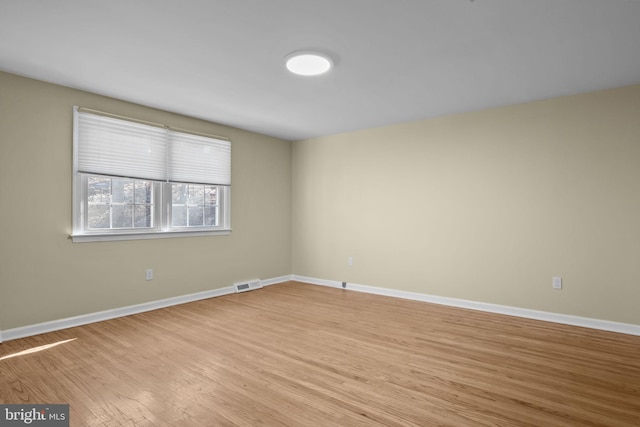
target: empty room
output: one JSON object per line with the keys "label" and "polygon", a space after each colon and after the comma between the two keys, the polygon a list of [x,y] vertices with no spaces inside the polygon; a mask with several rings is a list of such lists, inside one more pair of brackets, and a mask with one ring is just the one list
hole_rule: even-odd
{"label": "empty room", "polygon": [[46,1],[0,0],[0,426],[639,426],[640,417],[640,0],[326,0]]}

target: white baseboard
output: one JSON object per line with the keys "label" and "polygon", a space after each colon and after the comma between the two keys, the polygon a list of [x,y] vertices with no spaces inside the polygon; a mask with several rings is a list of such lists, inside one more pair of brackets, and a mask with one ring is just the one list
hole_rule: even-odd
{"label": "white baseboard", "polygon": [[294,275],[284,275],[286,276],[282,276],[270,279],[261,280],[262,286],[269,286],[275,284],[281,283],[293,280]]}
{"label": "white baseboard", "polygon": [[[47,322],[0,331],[0,342],[21,338],[69,328],[116,318],[186,303],[234,293],[236,292],[233,286],[228,286],[223,288],[163,299],[135,305],[72,317]],[[275,278],[262,280],[262,285],[267,286],[287,281],[292,280],[292,276],[282,276]]]}
{"label": "white baseboard", "polygon": [[[346,289],[361,292],[406,299],[475,310],[507,315],[589,328],[640,336],[640,325],[629,324],[562,314],[513,307],[431,295],[413,292],[403,291],[348,283]],[[342,288],[342,282],[333,281],[302,276],[293,275],[291,280],[336,288]]]}
{"label": "white baseboard", "polygon": [[[413,300],[494,313],[602,330],[640,336],[640,325],[636,325],[568,315],[472,301],[390,289],[348,283],[347,290]],[[175,297],[83,315],[0,331],[0,342],[21,338],[130,315],[214,297],[235,293],[233,286]],[[267,286],[288,281],[293,281],[342,289],[341,282],[296,275],[287,275],[274,278],[262,280],[262,285]]]}

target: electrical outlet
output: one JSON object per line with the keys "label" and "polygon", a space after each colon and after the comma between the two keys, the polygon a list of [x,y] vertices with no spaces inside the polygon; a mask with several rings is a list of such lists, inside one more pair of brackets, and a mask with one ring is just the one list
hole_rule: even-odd
{"label": "electrical outlet", "polygon": [[154,269],[150,268],[146,270],[146,279],[147,281],[151,281],[153,278],[153,270]]}
{"label": "electrical outlet", "polygon": [[353,266],[353,257],[349,256],[351,257],[348,257],[348,265],[349,267]]}
{"label": "electrical outlet", "polygon": [[562,290],[562,277],[561,277],[556,276],[552,277],[552,288],[556,290]]}

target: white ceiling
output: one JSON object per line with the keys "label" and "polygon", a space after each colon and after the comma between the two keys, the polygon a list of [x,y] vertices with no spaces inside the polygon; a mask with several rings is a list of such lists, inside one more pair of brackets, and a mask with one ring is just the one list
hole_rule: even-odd
{"label": "white ceiling", "polygon": [[[0,66],[1,70],[291,140],[305,138],[600,89],[640,83],[640,0],[200,0],[0,0]],[[314,78],[293,76],[286,72],[282,59],[292,51],[309,48],[323,50],[332,56],[336,66],[331,74]]]}

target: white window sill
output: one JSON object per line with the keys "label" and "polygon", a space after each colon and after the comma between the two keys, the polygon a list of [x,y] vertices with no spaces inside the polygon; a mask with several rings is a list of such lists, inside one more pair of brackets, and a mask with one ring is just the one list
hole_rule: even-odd
{"label": "white window sill", "polygon": [[231,230],[192,230],[188,231],[178,231],[156,232],[115,233],[105,234],[81,234],[71,235],[72,242],[77,243],[89,242],[112,241],[137,240],[172,238],[195,237],[221,235],[227,235],[231,234]]}

